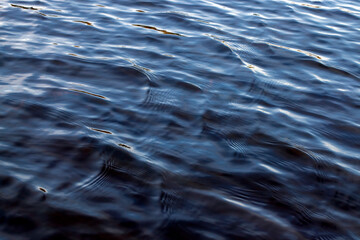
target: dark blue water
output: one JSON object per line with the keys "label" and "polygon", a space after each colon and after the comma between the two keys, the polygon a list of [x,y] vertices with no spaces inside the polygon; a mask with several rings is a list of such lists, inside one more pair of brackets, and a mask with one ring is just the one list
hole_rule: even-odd
{"label": "dark blue water", "polygon": [[102,239],[191,239],[222,240],[229,239],[294,240],[301,239],[324,240],[360,240],[360,3],[356,0],[275,0],[264,1],[222,0],[181,1],[177,0],[144,1],[86,0],[43,0],[33,1],[1,0],[0,8],[0,239]]}

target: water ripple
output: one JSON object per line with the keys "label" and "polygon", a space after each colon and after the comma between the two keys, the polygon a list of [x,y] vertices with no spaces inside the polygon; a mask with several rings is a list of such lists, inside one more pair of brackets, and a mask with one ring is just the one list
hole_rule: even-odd
{"label": "water ripple", "polygon": [[0,167],[0,239],[269,239],[359,239],[360,131],[360,74],[359,35],[360,4],[354,0],[324,1],[299,0],[263,1],[208,0],[194,1],[165,0],[155,1],[124,1],[102,0],[95,1],[3,0],[0,5]]}

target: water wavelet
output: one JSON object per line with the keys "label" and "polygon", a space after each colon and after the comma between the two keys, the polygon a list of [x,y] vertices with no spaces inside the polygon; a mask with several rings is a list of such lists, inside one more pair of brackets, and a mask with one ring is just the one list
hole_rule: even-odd
{"label": "water wavelet", "polygon": [[71,91],[72,91],[86,94],[96,97],[103,99],[105,99],[106,101],[107,98],[103,96],[96,94],[81,90],[73,89],[67,89]]}
{"label": "water wavelet", "polygon": [[[129,197],[136,194],[141,202],[152,202],[154,197],[159,196],[158,189],[159,184],[162,174],[162,170],[145,162],[138,158],[126,148],[122,148],[109,146],[105,146],[101,152],[102,167],[98,173],[87,178],[83,181],[76,184],[76,187],[66,193],[73,198],[85,199],[91,202],[95,200],[99,203],[103,203],[112,202],[117,203],[125,201],[134,202]],[[113,194],[115,190],[118,194]]]}
{"label": "water wavelet", "polygon": [[159,29],[155,27],[151,26],[144,25],[138,24],[131,24],[134,26],[143,28],[148,29],[154,30],[160,32],[164,34],[173,35],[184,37],[186,36],[178,33],[171,32],[166,30]]}
{"label": "water wavelet", "polygon": [[[328,181],[332,181],[330,176],[328,175],[329,171],[333,168],[333,164],[323,155],[307,149],[299,144],[297,144],[290,140],[282,139],[278,139],[255,132],[251,138],[249,138],[248,144],[251,144],[253,146],[258,146],[267,145],[266,149],[271,152],[275,151],[277,154],[273,153],[269,153],[269,157],[260,157],[261,161],[265,160],[264,161],[271,166],[275,166],[275,168],[280,169],[283,173],[287,174],[291,174],[294,172],[302,173],[307,175],[314,180],[314,184],[322,185]],[[279,156],[276,160],[271,158],[271,155]],[[307,171],[306,169],[311,169],[311,171]]]}
{"label": "water wavelet", "polygon": [[300,62],[304,64],[315,68],[320,69],[331,72],[338,75],[347,77],[357,81],[360,81],[360,76],[358,76],[355,74],[351,72],[349,72],[333,66],[328,66],[328,64],[321,62],[306,60],[300,60]]}
{"label": "water wavelet", "polygon": [[[162,185],[163,189],[159,200],[161,204],[162,212],[167,216],[158,230],[160,235],[169,237],[176,232],[186,238],[197,236],[197,232],[208,232],[212,235],[220,234],[222,236],[227,236],[232,240],[234,227],[237,229],[236,232],[243,232],[239,229],[255,227],[251,224],[257,222],[256,228],[266,235],[270,234],[275,229],[278,231],[283,230],[281,235],[279,235],[278,239],[287,239],[291,236],[295,239],[303,239],[302,234],[298,232],[287,223],[281,219],[274,219],[268,211],[262,208],[262,206],[255,207],[248,203],[243,203],[232,200],[226,196],[220,195],[216,189],[217,186],[227,186],[233,183],[227,182],[212,182],[211,178],[198,178],[183,176],[180,174],[171,174],[165,175]],[[240,235],[244,237],[257,236],[253,230]],[[216,216],[219,214],[224,217],[222,221],[212,221],[212,216]],[[214,173],[218,174],[218,180],[222,180],[221,173],[214,169]],[[194,215],[197,219],[196,224],[190,221]],[[205,202],[207,207],[203,208],[201,207]],[[239,223],[238,215],[242,216]],[[185,232],[179,229],[187,228]],[[267,224],[261,224],[264,220]],[[197,168],[197,173],[201,169]],[[263,198],[259,194],[258,198]],[[212,227],[203,227],[206,225]]]}
{"label": "water wavelet", "polygon": [[163,89],[151,88],[148,92],[146,98],[143,103],[143,105],[156,111],[160,111],[160,112],[173,110],[172,109],[174,108],[173,103],[176,103],[177,99],[172,94],[170,90]]}
{"label": "water wavelet", "polygon": [[94,26],[91,22],[79,20],[75,21],[74,22],[82,23],[89,26]]}
{"label": "water wavelet", "polygon": [[[96,159],[97,154],[96,150],[97,140],[93,138],[86,137],[86,123],[81,121],[75,116],[68,112],[57,110],[44,106],[25,101],[18,101],[14,99],[2,102],[3,109],[8,109],[9,111],[6,118],[3,118],[3,123],[10,127],[6,130],[0,130],[4,133],[11,130],[13,138],[13,149],[9,151],[12,152],[20,159],[27,155],[30,161],[22,167],[16,170],[31,180],[27,180],[43,187],[39,190],[45,192],[41,189],[53,189],[52,194],[60,194],[56,189],[61,189],[63,185],[73,184],[83,177],[76,171],[67,171],[75,166],[85,172],[92,169],[97,166]],[[26,124],[22,124],[18,126],[16,122],[10,123],[8,118],[15,115],[21,116],[27,119]],[[32,164],[37,169],[27,169],[28,164]],[[50,181],[43,181],[50,175],[54,176]],[[39,159],[34,158],[37,154],[41,154],[43,158]],[[34,133],[32,134],[26,129],[33,129]],[[61,179],[58,174],[62,175]]]}
{"label": "water wavelet", "polygon": [[38,187],[39,190],[45,193],[47,193],[47,190],[46,189],[42,187]]}
{"label": "water wavelet", "polygon": [[[60,88],[102,100],[107,102],[110,99],[117,99],[125,105],[130,107],[139,104],[146,98],[146,94],[150,86],[156,84],[152,82],[152,75],[139,68],[128,66],[118,66],[101,63],[96,63],[83,59],[72,59],[68,58],[64,60],[52,59],[53,60],[18,58],[8,57],[6,64],[8,69],[16,69],[21,73],[30,71],[31,62],[37,62],[39,71],[43,71],[43,74],[29,77],[29,82],[32,82],[34,88],[38,88],[45,90],[44,97],[48,97],[50,101],[55,101],[51,96],[49,89],[41,85],[50,79],[50,82],[57,82]],[[56,101],[72,105],[75,103],[64,91]],[[83,89],[74,88],[74,84],[80,84]],[[25,66],[21,69],[17,67],[20,63]],[[97,81],[100,79],[106,79],[103,81]],[[105,94],[98,94],[95,92],[100,92]],[[80,105],[86,104],[83,101]],[[38,81],[36,78],[40,78]],[[80,106],[76,104],[78,108]]]}
{"label": "water wavelet", "polygon": [[72,53],[68,53],[69,56],[71,56],[79,58],[86,58],[86,57],[78,54]]}
{"label": "water wavelet", "polygon": [[37,12],[38,14],[42,16],[47,17],[47,15],[41,12]]}
{"label": "water wavelet", "polygon": [[103,133],[108,134],[114,134],[112,132],[105,130],[98,129],[94,128],[91,128],[91,130]]}
{"label": "water wavelet", "polygon": [[[262,74],[267,78],[269,77],[265,70],[252,64],[254,56],[253,55],[256,51],[256,47],[253,43],[249,42],[245,44],[241,44],[237,43],[232,40],[223,39],[215,36],[209,36],[213,39],[221,43],[228,48],[235,57],[240,63],[239,70],[241,69],[241,75],[244,75],[243,88],[246,88],[243,93],[241,97],[239,96],[231,98],[230,104],[244,104],[248,107],[254,106],[261,101],[265,100],[263,96],[265,91],[263,89],[268,86],[263,86],[263,82],[259,80],[258,73]],[[252,96],[251,99],[247,96]]]}
{"label": "water wavelet", "polygon": [[321,56],[318,55],[304,50],[292,48],[284,46],[271,43],[267,42],[265,42],[265,44],[269,44],[268,45],[280,48],[289,50],[298,52],[306,55],[312,57],[316,58],[320,60],[328,60],[325,57]]}
{"label": "water wavelet", "polygon": [[19,8],[23,9],[28,10],[40,10],[37,8],[31,7],[21,6],[23,5],[9,4],[13,7]]}
{"label": "water wavelet", "polygon": [[117,144],[121,147],[128,148],[126,149],[131,149],[131,147],[125,144],[121,143]]}

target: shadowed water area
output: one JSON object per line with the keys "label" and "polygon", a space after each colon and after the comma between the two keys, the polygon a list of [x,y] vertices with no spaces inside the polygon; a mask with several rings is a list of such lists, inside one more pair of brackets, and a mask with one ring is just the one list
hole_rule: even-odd
{"label": "shadowed water area", "polygon": [[356,0],[293,0],[246,1],[242,0],[161,0],[157,1],[73,0],[43,0],[33,1],[1,0],[0,8],[0,239],[41,240],[93,239],[222,240],[230,239],[281,240],[359,240],[360,234],[360,2]]}

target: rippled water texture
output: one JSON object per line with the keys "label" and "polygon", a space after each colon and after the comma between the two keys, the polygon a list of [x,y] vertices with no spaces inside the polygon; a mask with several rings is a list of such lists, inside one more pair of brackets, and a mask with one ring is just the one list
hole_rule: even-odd
{"label": "rippled water texture", "polygon": [[73,0],[43,0],[33,1],[1,0],[0,8],[0,239],[75,239],[192,239],[351,240],[360,239],[360,4],[357,0],[293,0],[246,1],[242,0],[203,0],[197,1],[161,0],[157,1]]}

